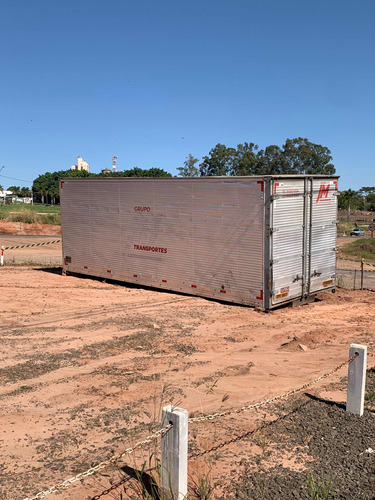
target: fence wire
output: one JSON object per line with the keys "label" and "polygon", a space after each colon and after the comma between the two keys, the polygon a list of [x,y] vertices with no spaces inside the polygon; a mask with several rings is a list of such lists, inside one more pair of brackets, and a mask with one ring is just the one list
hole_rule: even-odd
{"label": "fence wire", "polygon": [[68,479],[49,488],[49,489],[42,491],[31,497],[24,498],[23,500],[36,500],[44,498],[52,493],[56,493],[61,490],[68,487],[72,484],[93,474],[109,465],[117,462],[125,456],[134,453],[134,451],[143,446],[150,443],[167,432],[172,428],[172,423],[167,425],[146,438],[143,441],[139,442],[132,447],[128,448],[118,455],[114,455],[110,458]]}
{"label": "fence wire", "polygon": [[[361,269],[337,269],[337,286],[343,288],[351,290],[360,290],[362,281],[361,276]],[[364,270],[363,275],[363,289],[374,290],[375,288],[375,265],[366,262],[366,265],[371,265],[374,269],[368,269]]]}
{"label": "fence wire", "polygon": [[[109,465],[117,462],[126,455],[130,455],[137,449],[153,441],[168,432],[174,425],[169,424],[143,440],[139,442],[132,447],[128,448],[118,455],[114,455],[110,458],[60,483],[53,486],[46,490],[42,491],[31,497],[27,497],[22,500],[36,500],[44,498],[52,493],[56,493],[61,490],[68,487],[72,484],[93,474]],[[188,423],[196,423],[213,420],[231,415],[238,414],[264,406],[289,397],[310,387],[327,378],[352,361],[360,355],[357,352],[356,354],[333,369],[329,372],[295,389],[288,391],[281,395],[266,399],[260,402],[249,404],[236,409],[232,409],[207,415],[203,415],[198,417],[192,417],[188,419]]]}
{"label": "fence wire", "polygon": [[228,410],[221,412],[216,413],[209,415],[204,415],[197,417],[189,418],[189,423],[194,423],[212,420],[226,416],[237,414],[247,411],[262,407],[262,406],[273,403],[282,399],[284,399],[304,390],[326,378],[330,376],[341,368],[355,359],[360,354],[356,354],[348,360],[342,363],[329,372],[319,377],[308,383],[304,384],[298,388],[288,391],[284,394],[263,400],[263,401],[247,405],[240,408]]}

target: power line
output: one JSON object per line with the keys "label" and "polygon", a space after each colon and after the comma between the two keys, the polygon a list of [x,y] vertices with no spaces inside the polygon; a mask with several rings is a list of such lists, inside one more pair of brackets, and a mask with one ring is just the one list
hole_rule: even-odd
{"label": "power line", "polygon": [[25,182],[32,183],[33,181],[22,179],[14,178],[6,176],[0,174],[0,177],[3,177],[8,179],[20,181]]}

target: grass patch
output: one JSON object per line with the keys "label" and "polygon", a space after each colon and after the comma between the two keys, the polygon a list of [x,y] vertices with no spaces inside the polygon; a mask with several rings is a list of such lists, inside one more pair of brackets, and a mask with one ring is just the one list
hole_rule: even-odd
{"label": "grass patch", "polygon": [[375,402],[375,390],[371,391],[369,391],[365,393],[365,401],[374,402]]}
{"label": "grass patch", "polygon": [[375,403],[375,367],[374,367],[367,370],[366,383],[365,401],[373,403]]}
{"label": "grass patch", "polygon": [[19,392],[28,392],[32,390],[33,388],[32,386],[24,385],[22,385],[19,390],[21,391]]}
{"label": "grass patch", "polygon": [[60,206],[52,206],[39,204],[29,205],[15,205],[0,205],[0,219],[9,222],[36,223],[43,224],[61,225]]}
{"label": "grass patch", "polygon": [[42,262],[37,260],[29,259],[22,259],[18,260],[14,258],[7,258],[4,262],[4,267],[30,267],[34,266],[43,269],[61,269],[61,264],[56,263],[53,258],[49,260],[51,261],[46,261]]}
{"label": "grass patch", "polygon": [[346,236],[350,235],[350,233],[354,228],[354,224],[351,222],[340,221],[337,225],[337,232],[338,236]]}
{"label": "grass patch", "polygon": [[315,480],[311,475],[309,479],[310,500],[329,500],[334,498],[335,491],[335,487],[332,476],[330,477],[328,481],[325,478],[324,474],[323,472],[321,480]]}
{"label": "grass patch", "polygon": [[362,238],[356,240],[345,246],[340,249],[342,253],[350,256],[355,258],[359,260],[363,258],[368,261],[375,261],[375,239],[366,239]]}
{"label": "grass patch", "polygon": [[182,353],[186,355],[190,355],[196,352],[198,350],[192,345],[188,344],[184,344],[180,343],[182,344],[177,344],[173,345],[174,349],[177,351]]}

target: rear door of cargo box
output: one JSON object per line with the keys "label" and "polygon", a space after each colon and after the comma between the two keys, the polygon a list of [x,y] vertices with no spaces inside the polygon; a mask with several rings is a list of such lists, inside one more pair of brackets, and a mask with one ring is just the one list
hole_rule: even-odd
{"label": "rear door of cargo box", "polygon": [[316,178],[312,180],[312,192],[310,214],[311,212],[311,218],[309,226],[310,236],[310,268],[309,272],[310,280],[308,293],[312,293],[331,288],[335,286],[336,261],[337,211],[337,179],[323,178]]}
{"label": "rear door of cargo box", "polygon": [[306,262],[307,246],[307,226],[309,199],[307,194],[308,188],[305,178],[284,178],[271,181],[272,194],[271,199],[271,228],[270,232],[271,270],[271,305],[275,305],[301,297],[306,286],[306,280],[307,266]]}

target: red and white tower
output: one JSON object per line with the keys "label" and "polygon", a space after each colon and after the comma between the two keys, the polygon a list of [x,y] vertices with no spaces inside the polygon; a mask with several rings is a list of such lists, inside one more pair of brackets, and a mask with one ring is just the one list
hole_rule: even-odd
{"label": "red and white tower", "polygon": [[112,158],[112,164],[113,172],[117,172],[117,156],[114,155]]}

